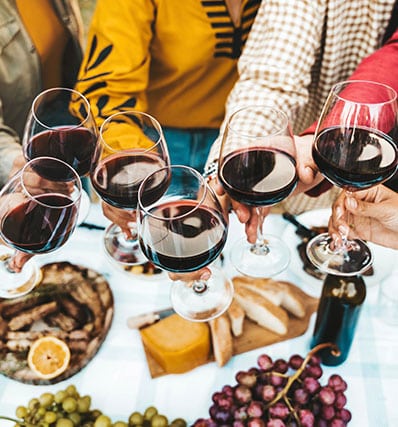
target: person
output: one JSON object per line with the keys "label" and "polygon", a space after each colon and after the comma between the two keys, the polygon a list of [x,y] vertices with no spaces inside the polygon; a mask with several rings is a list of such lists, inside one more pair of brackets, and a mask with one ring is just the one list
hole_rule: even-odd
{"label": "person", "polygon": [[[258,12],[244,50],[238,62],[239,78],[227,99],[225,119],[221,127],[220,136],[212,146],[205,168],[209,175],[217,163],[222,133],[228,117],[240,107],[250,104],[268,105],[282,109],[289,117],[296,135],[302,134],[318,117],[331,87],[337,82],[348,78],[364,58],[376,51],[398,25],[397,0],[390,0],[376,5],[373,1],[358,8],[356,2],[339,0],[307,1],[296,1],[293,9],[290,2],[279,0],[263,0]],[[315,177],[312,171],[315,165],[306,157],[305,165],[299,160],[298,168],[300,183],[294,196],[289,197],[281,204],[282,209],[297,213],[330,203],[337,195],[337,189],[333,188],[329,193],[321,192],[315,198],[303,193],[321,180],[319,174]],[[311,145],[312,137],[308,135],[302,139],[297,138],[297,148],[301,152]],[[237,211],[245,212],[244,207],[235,205]]]}
{"label": "person", "polygon": [[74,87],[82,57],[83,27],[77,0],[38,0],[33,2],[29,0],[1,0],[0,5],[0,14],[1,18],[0,29],[0,186],[4,185],[10,175],[22,167],[25,163],[21,148],[21,143],[25,122],[33,100],[38,93],[45,89],[56,86]]}
{"label": "person", "polygon": [[[369,189],[356,192],[348,196],[343,193],[337,198],[332,207],[332,215],[329,221],[329,231],[338,245],[341,244],[341,235],[346,235],[349,239],[356,238],[370,241],[383,246],[398,249],[398,193],[384,185],[378,185]],[[346,222],[349,216],[349,224]]]}
{"label": "person", "polygon": [[202,171],[210,147],[218,133],[223,118],[226,98],[237,78],[237,61],[247,37],[261,0],[193,1],[172,0],[156,2],[145,0],[134,2],[127,0],[116,1],[98,0],[89,29],[87,47],[76,88],[88,98],[99,128],[107,117],[118,111],[134,109],[148,113],[157,119],[163,128],[168,145],[172,164],[184,164]]}

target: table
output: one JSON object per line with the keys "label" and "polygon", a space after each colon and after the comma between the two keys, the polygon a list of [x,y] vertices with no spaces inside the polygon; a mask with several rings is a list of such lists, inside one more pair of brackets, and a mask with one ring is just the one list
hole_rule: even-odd
{"label": "table", "polygon": [[[266,353],[275,358],[289,358],[293,353],[306,354],[314,325],[315,315],[311,320],[309,328],[303,336],[233,357],[225,367],[219,368],[212,362],[185,374],[164,376],[156,379],[151,379],[138,331],[127,329],[126,320],[129,316],[169,306],[169,285],[167,274],[157,278],[131,277],[119,271],[110,264],[102,250],[102,231],[78,228],[64,247],[54,253],[36,257],[42,263],[65,260],[92,267],[106,276],[113,291],[115,303],[115,313],[112,325],[104,343],[95,357],[82,371],[67,380],[51,386],[38,386],[28,385],[0,376],[0,411],[2,415],[13,416],[16,407],[47,391],[56,392],[74,383],[81,394],[90,394],[92,398],[92,407],[99,408],[114,421],[121,420],[125,421],[134,410],[144,411],[149,405],[154,405],[171,420],[182,416],[190,423],[201,417],[207,417],[212,394],[226,384],[235,384],[235,373],[255,366],[258,355]],[[338,367],[324,367],[323,384],[332,373],[340,373],[348,384],[347,396],[348,400],[347,407],[353,414],[353,419],[349,425],[353,427],[398,427],[398,405],[395,400],[398,389],[398,327],[388,326],[377,318],[376,305],[378,285],[369,288],[348,360]],[[266,220],[266,228],[279,235],[287,224],[279,215],[270,215]],[[231,216],[231,228],[225,253],[235,239],[243,236],[243,227]],[[99,224],[106,224],[98,206],[93,205],[87,220]],[[308,292],[304,283],[289,269],[280,278],[290,280]],[[227,260],[226,268],[230,275],[235,273]],[[13,425],[1,420],[0,426]],[[393,273],[398,278],[398,264]]]}

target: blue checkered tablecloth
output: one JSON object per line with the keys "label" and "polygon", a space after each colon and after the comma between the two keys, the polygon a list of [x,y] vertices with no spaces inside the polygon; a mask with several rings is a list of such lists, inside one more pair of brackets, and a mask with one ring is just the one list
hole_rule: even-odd
{"label": "blue checkered tablecloth", "polygon": [[[91,394],[93,407],[99,408],[114,421],[127,419],[134,410],[142,411],[152,404],[170,419],[182,417],[191,423],[198,418],[207,416],[212,394],[226,384],[235,384],[236,371],[245,370],[256,365],[257,357],[264,352],[275,358],[289,358],[293,353],[306,354],[314,325],[315,315],[311,320],[309,328],[303,336],[233,357],[225,367],[219,368],[212,362],[185,374],[164,376],[156,379],[151,378],[138,332],[127,329],[126,319],[130,316],[169,306],[169,283],[166,275],[152,279],[135,276],[128,276],[111,265],[102,251],[102,231],[79,228],[63,248],[53,254],[37,257],[40,263],[65,260],[91,267],[102,273],[107,277],[114,294],[115,306],[114,320],[105,341],[94,359],[79,373],[67,380],[52,386],[40,386],[28,385],[0,376],[0,411],[2,415],[13,416],[18,405],[28,403],[29,399],[48,391],[54,392],[74,383],[81,394]],[[354,415],[349,425],[353,427],[398,427],[398,406],[396,397],[398,392],[398,327],[389,326],[379,319],[376,310],[377,295],[379,284],[369,287],[348,360],[338,367],[324,367],[323,383],[333,373],[340,373],[348,384],[347,396],[348,400],[347,407]],[[275,234],[281,234],[286,224],[278,215],[271,215],[266,220],[266,226]],[[230,235],[226,251],[234,239],[243,236],[243,228],[232,216]],[[315,289],[307,289],[301,278],[289,270],[280,275],[313,294]],[[105,224],[98,207],[93,206],[88,221]],[[0,427],[13,424],[0,420]],[[393,272],[398,281],[398,267]],[[226,268],[231,269],[227,261]]]}

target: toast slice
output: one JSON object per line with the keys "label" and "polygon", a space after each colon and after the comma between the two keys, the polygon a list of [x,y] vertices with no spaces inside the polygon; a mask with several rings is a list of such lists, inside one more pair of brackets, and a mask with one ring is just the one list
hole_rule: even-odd
{"label": "toast slice", "polygon": [[237,287],[235,290],[235,297],[249,318],[259,324],[259,325],[272,331],[279,335],[283,335],[287,334],[288,316],[287,312],[259,294],[249,289],[242,287]]}
{"label": "toast slice", "polygon": [[236,337],[242,335],[243,331],[243,326],[245,315],[245,313],[243,309],[235,298],[232,301],[232,302],[227,311],[231,325],[232,334]]}
{"label": "toast slice", "polygon": [[282,289],[278,286],[278,282],[274,281],[273,279],[263,278],[258,278],[256,279],[242,276],[238,276],[233,278],[234,288],[243,287],[248,289],[259,294],[270,301],[274,304],[278,306],[282,304],[283,297],[283,293]]}
{"label": "toast slice", "polygon": [[220,316],[216,318],[209,321],[210,328],[211,332],[211,336],[213,348],[213,353],[217,364],[221,367],[225,365],[231,358],[233,354],[233,342],[228,315],[224,313]]}

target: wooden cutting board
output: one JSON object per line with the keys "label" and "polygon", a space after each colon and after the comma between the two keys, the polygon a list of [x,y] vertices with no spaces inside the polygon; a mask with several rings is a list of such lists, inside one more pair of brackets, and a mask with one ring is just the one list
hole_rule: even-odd
{"label": "wooden cutting board", "polygon": [[[87,365],[97,352],[106,336],[111,324],[114,310],[113,296],[107,280],[99,273],[89,268],[67,262],[58,262],[44,265],[41,269],[43,276],[42,281],[33,291],[26,295],[15,299],[0,299],[0,373],[23,383],[44,385],[57,383],[70,377]],[[27,356],[30,346],[36,339],[48,335],[53,335],[63,340],[68,344],[71,354],[69,366],[66,371],[57,377],[49,380],[40,379],[27,365]]]}
{"label": "wooden cutting board", "polygon": [[[282,336],[262,327],[250,320],[246,317],[244,321],[243,330],[243,334],[239,337],[233,337],[233,354],[236,355],[279,342],[297,337],[305,333],[308,328],[310,318],[313,313],[317,310],[319,299],[308,295],[295,285],[289,282],[285,282],[289,288],[301,301],[305,308],[305,316],[300,319],[289,314],[288,330],[287,334]],[[156,378],[168,374],[152,357],[144,344],[144,348],[149,369],[152,378]],[[212,352],[209,356],[207,363],[215,361]]]}

